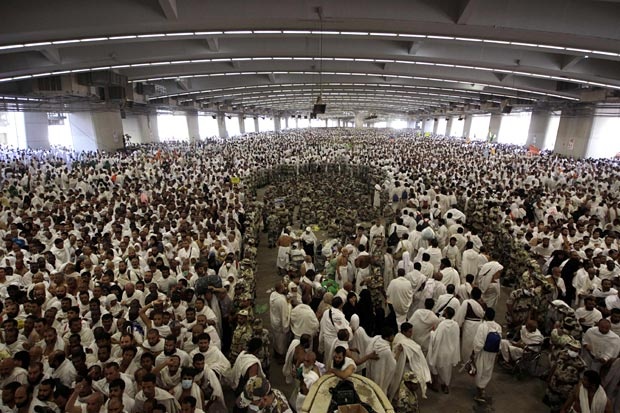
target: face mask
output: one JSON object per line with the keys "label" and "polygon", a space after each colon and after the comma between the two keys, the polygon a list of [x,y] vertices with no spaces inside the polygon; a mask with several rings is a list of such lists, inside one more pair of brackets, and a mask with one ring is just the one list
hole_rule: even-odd
{"label": "face mask", "polygon": [[568,353],[569,357],[573,358],[577,357],[579,353],[575,351],[571,350],[567,350],[567,355]]}
{"label": "face mask", "polygon": [[190,380],[184,379],[181,383],[183,389],[190,389],[192,387],[193,381],[194,380]]}
{"label": "face mask", "polygon": [[231,263],[227,263],[226,266],[228,268],[230,268],[232,264]]}
{"label": "face mask", "polygon": [[248,410],[251,411],[257,412],[260,411],[260,410],[259,406],[252,404],[248,406]]}

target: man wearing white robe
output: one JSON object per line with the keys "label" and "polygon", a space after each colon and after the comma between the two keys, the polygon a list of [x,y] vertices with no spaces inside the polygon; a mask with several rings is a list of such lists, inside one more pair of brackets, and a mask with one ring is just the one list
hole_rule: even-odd
{"label": "man wearing white robe", "polygon": [[420,345],[424,353],[427,353],[431,331],[434,330],[439,322],[439,319],[432,310],[434,306],[434,300],[429,298],[424,301],[425,308],[416,310],[409,320],[409,323],[413,325],[413,334],[412,339]]}
{"label": "man wearing white robe", "polygon": [[537,327],[537,322],[534,320],[528,320],[525,325],[522,326],[520,332],[520,340],[517,342],[512,342],[506,339],[503,339],[500,344],[500,351],[505,362],[508,363],[519,360],[522,356],[526,347],[534,351],[539,351],[544,339],[544,337]]}
{"label": "man wearing white robe", "polygon": [[419,379],[420,390],[423,398],[426,398],[427,383],[431,381],[431,375],[426,358],[421,348],[416,342],[412,340],[413,328],[410,323],[406,322],[400,326],[401,332],[396,335],[392,343],[396,366],[388,391],[388,396],[391,401],[399,388],[403,376],[405,372],[412,371]]}
{"label": "man wearing white robe", "polygon": [[446,287],[446,293],[439,296],[434,306],[433,311],[436,315],[440,316],[444,313],[446,308],[452,308],[455,314],[457,313],[461,305],[458,299],[455,294],[455,286],[451,284]]}
{"label": "man wearing white robe", "polygon": [[431,338],[427,358],[430,370],[433,376],[438,376],[441,382],[441,387],[445,394],[449,393],[449,388],[451,381],[453,367],[457,365],[461,360],[460,353],[460,329],[457,322],[452,319],[456,313],[451,307],[447,307],[443,313],[445,317],[438,325],[435,331],[431,332]]}
{"label": "man wearing white robe", "polygon": [[474,338],[473,348],[475,364],[477,369],[475,378],[477,390],[477,395],[474,400],[478,401],[485,402],[485,388],[491,380],[496,359],[498,353],[485,350],[485,344],[490,333],[497,333],[501,336],[502,329],[500,325],[494,321],[495,315],[495,311],[491,308],[486,308],[484,319],[479,325]]}
{"label": "man wearing white robe", "polygon": [[458,288],[461,282],[459,273],[453,268],[451,263],[448,258],[444,258],[441,260],[440,271],[439,271],[442,275],[441,282],[446,286],[451,284]]}
{"label": "man wearing white robe", "polygon": [[620,337],[610,330],[611,326],[610,320],[603,319],[598,322],[598,326],[590,328],[583,336],[583,358],[590,369],[599,372],[601,367],[610,361],[618,357],[620,353]]}
{"label": "man wearing white robe", "polygon": [[297,305],[291,310],[290,317],[290,329],[295,338],[300,338],[302,334],[307,334],[313,337],[319,332],[319,322],[316,316],[316,314],[308,304],[307,297],[301,299],[305,302]]}
{"label": "man wearing white robe", "polygon": [[407,317],[414,295],[414,288],[409,280],[405,279],[405,270],[401,268],[398,272],[397,278],[393,279],[390,283],[386,292],[388,304],[391,304],[396,316],[397,325],[400,327],[401,324],[406,321]]}
{"label": "man wearing white robe", "polygon": [[475,277],[478,273],[479,257],[479,253],[475,250],[472,242],[468,241],[465,246],[465,250],[464,250],[462,255],[461,262],[460,274],[462,279],[464,279],[466,275],[471,274]]}
{"label": "man wearing white robe", "polygon": [[461,360],[465,361],[469,360],[473,350],[473,342],[478,327],[484,315],[484,309],[480,303],[481,297],[481,291],[477,288],[473,288],[471,294],[471,299],[464,300],[454,318],[454,320],[458,323],[462,333],[461,336]]}
{"label": "man wearing white robe", "polygon": [[319,346],[319,351],[323,351],[325,354],[324,360],[332,360],[332,355],[333,343],[337,338],[338,331],[342,329],[350,329],[349,324],[342,311],[343,301],[340,297],[335,297],[332,301],[332,308],[325,309],[320,321]]}
{"label": "man wearing white robe", "polygon": [[478,276],[478,285],[483,294],[482,298],[489,308],[495,308],[498,302],[500,294],[500,286],[499,281],[501,272],[504,267],[496,261],[492,261],[483,265],[480,269]]}
{"label": "man wearing white robe", "polygon": [[584,299],[584,306],[576,309],[575,312],[575,316],[580,324],[584,330],[595,326],[603,317],[601,312],[595,307],[596,303],[594,297],[589,296]]}
{"label": "man wearing white robe", "polygon": [[286,295],[286,288],[283,283],[276,283],[275,290],[271,293],[269,302],[270,312],[270,318],[271,326],[274,338],[274,349],[276,354],[283,357],[285,354],[287,347],[287,340],[290,329],[290,305],[287,300]]}
{"label": "man wearing white robe", "polygon": [[378,359],[372,359],[367,361],[367,376],[378,384],[380,388],[387,389],[389,386],[393,377],[392,375],[396,367],[396,361],[392,352],[391,343],[394,339],[394,331],[389,327],[385,327],[380,336],[373,337],[369,345],[368,351],[376,353]]}

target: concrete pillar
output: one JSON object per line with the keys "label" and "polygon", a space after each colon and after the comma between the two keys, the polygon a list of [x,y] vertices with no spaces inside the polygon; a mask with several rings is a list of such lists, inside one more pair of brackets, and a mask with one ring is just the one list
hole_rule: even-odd
{"label": "concrete pillar", "polygon": [[362,113],[356,113],[355,116],[355,128],[359,128],[363,127],[364,121],[363,123],[364,117],[365,115]]}
{"label": "concrete pillar", "polygon": [[439,120],[438,118],[434,120],[432,132],[433,134],[437,134],[439,124]]}
{"label": "concrete pillar", "polygon": [[24,123],[26,139],[26,143],[29,148],[36,149],[49,149],[50,147],[48,132],[48,120],[46,112],[24,112]]}
{"label": "concrete pillar", "polygon": [[140,126],[142,133],[142,143],[156,143],[160,142],[157,119],[155,114],[150,115],[140,116],[139,119]]}
{"label": "concrete pillar", "polygon": [[584,115],[578,116],[562,113],[560,120],[557,136],[554,148],[555,153],[567,156],[571,156],[577,158],[581,158],[585,157],[592,132],[594,117],[591,115]]}
{"label": "concrete pillar", "polygon": [[186,119],[188,127],[188,134],[190,143],[195,143],[200,141],[199,121],[197,113],[189,113],[186,115]]}
{"label": "concrete pillar", "polygon": [[502,118],[502,114],[499,114],[495,113],[497,114],[492,114],[491,117],[489,127],[489,132],[487,136],[487,140],[488,142],[492,136],[492,142],[497,142],[499,132],[501,124]]}
{"label": "concrete pillar", "polygon": [[257,132],[258,134],[259,130],[259,122],[258,117],[254,117],[254,120],[255,132]]}
{"label": "concrete pillar", "polygon": [[289,116],[285,116],[284,118],[285,124],[285,129],[289,129]]}
{"label": "concrete pillar", "polygon": [[534,145],[540,148],[543,147],[547,129],[551,118],[551,113],[544,111],[533,111],[528,132],[528,136],[525,145],[527,148],[530,145]]}
{"label": "concrete pillar", "polygon": [[299,118],[296,117],[295,120],[295,128],[299,128]]}
{"label": "concrete pillar", "polygon": [[416,124],[416,120],[412,118],[411,118],[407,120],[407,128],[411,129],[415,129]]}
{"label": "concrete pillar", "polygon": [[119,111],[112,111],[108,112],[82,112],[69,114],[69,119],[73,140],[73,146],[76,151],[93,151],[100,150],[112,152],[123,147],[123,129],[121,116]]}
{"label": "concrete pillar", "polygon": [[445,136],[452,136],[452,134],[451,132],[454,119],[454,117],[449,117],[446,124],[446,129]]}
{"label": "concrete pillar", "polygon": [[238,116],[238,120],[240,133],[242,135],[246,133],[245,126],[245,120],[243,115],[236,115]]}
{"label": "concrete pillar", "polygon": [[472,119],[473,119],[472,115],[463,115],[465,116],[464,121],[463,137],[468,138],[470,137],[471,128],[472,124]]}
{"label": "concrete pillar", "polygon": [[325,119],[325,127],[328,127],[330,125],[328,123],[328,119]]}
{"label": "concrete pillar", "polygon": [[225,114],[221,113],[218,113],[217,115],[218,133],[220,138],[227,139],[228,137],[228,133],[226,128],[225,119]]}
{"label": "concrete pillar", "polygon": [[274,116],[273,121],[274,119],[274,131],[276,132],[280,132],[281,130],[281,118],[278,116]]}

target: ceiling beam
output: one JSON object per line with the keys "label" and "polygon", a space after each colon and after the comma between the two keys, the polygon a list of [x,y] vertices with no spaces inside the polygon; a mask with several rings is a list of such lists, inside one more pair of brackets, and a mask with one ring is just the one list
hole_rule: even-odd
{"label": "ceiling beam", "polygon": [[581,61],[583,60],[583,56],[573,56],[565,55],[562,60],[562,62],[560,66],[562,71],[566,71],[572,68]]}
{"label": "ceiling beam", "polygon": [[219,42],[218,38],[212,37],[207,37],[206,40],[208,49],[213,52],[218,52],[219,50]]}
{"label": "ceiling beam", "polygon": [[423,42],[421,41],[417,41],[413,42],[410,42],[408,46],[408,54],[411,55],[416,55],[419,50],[421,47]]}
{"label": "ceiling beam", "polygon": [[176,20],[178,17],[176,0],[159,0],[159,4],[161,8],[166,19],[171,20]]}
{"label": "ceiling beam", "polygon": [[39,50],[42,55],[46,58],[52,63],[58,65],[62,63],[62,60],[60,56],[58,48],[52,47],[51,48],[47,48]]}
{"label": "ceiling beam", "polygon": [[463,25],[467,24],[470,19],[474,13],[479,3],[479,0],[461,0],[459,6],[459,10],[458,15],[456,21],[457,24]]}

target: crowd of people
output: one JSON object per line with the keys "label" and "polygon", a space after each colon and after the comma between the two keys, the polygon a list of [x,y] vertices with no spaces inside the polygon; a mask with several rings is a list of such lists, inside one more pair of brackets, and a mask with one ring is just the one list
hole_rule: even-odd
{"label": "crowd of people", "polygon": [[[358,372],[383,388],[396,410],[415,412],[432,390],[448,394],[456,366],[475,377],[477,403],[485,403],[497,358],[504,369],[520,368],[548,379],[545,401],[553,411],[611,412],[618,408],[620,334],[618,168],[614,161],[565,159],[548,153],[530,157],[524,148],[421,136],[413,131],[312,129],[250,135],[226,142],[144,145],[128,153],[113,154],[1,149],[0,248],[0,299],[1,307],[0,384],[3,412],[223,412],[227,411],[300,412],[305,398],[323,374],[345,379]],[[274,269],[282,276],[269,295],[269,325],[266,329],[255,305],[258,243],[263,230],[270,246],[278,249]],[[270,378],[280,374],[296,388],[290,395],[272,387]],[[506,320],[496,320],[503,286],[513,288],[506,300]],[[259,203],[256,190],[267,185],[275,186]],[[294,191],[295,205],[281,198]],[[234,402],[226,404],[228,393],[234,393]]]}

